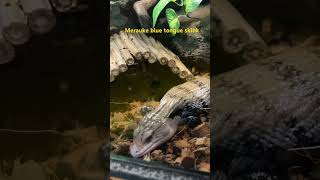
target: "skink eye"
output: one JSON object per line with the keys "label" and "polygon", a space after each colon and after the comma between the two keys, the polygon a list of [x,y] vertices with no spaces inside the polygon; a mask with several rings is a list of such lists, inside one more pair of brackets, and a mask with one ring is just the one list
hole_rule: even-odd
{"label": "skink eye", "polygon": [[151,136],[147,137],[145,140],[146,144],[147,143],[151,142],[152,138],[152,134]]}
{"label": "skink eye", "polygon": [[152,132],[148,131],[149,132],[144,133],[143,138],[144,136],[143,141],[144,142],[149,143],[152,139]]}

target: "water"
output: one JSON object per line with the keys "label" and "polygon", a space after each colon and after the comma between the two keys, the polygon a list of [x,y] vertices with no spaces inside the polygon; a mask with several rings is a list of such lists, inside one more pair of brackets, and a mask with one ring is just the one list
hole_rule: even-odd
{"label": "water", "polygon": [[115,82],[111,83],[110,92],[110,112],[122,112],[128,110],[128,103],[135,101],[145,101],[154,100],[159,101],[166,92],[171,88],[176,85],[180,84],[184,82],[184,80],[180,79],[178,75],[172,73],[168,66],[164,65],[164,67],[157,62],[153,64],[145,63],[143,65],[139,64],[131,67],[130,66],[128,71],[117,76]]}

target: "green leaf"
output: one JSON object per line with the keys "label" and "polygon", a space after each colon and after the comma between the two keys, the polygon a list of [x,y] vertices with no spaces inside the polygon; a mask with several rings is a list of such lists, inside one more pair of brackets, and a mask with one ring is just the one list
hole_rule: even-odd
{"label": "green leaf", "polygon": [[180,0],[180,3],[177,3],[177,0],[173,0],[173,2],[179,6],[183,6],[183,2],[184,4],[183,0]]}
{"label": "green leaf", "polygon": [[[179,29],[180,25],[180,23],[178,17],[176,13],[173,9],[169,8],[167,9],[166,10],[166,15],[167,19],[170,29]],[[172,32],[173,35],[177,34],[175,33],[177,32]]]}
{"label": "green leaf", "polygon": [[185,12],[187,14],[197,9],[202,1],[203,0],[184,0]]}
{"label": "green leaf", "polygon": [[152,14],[153,23],[153,27],[155,27],[158,17],[163,9],[164,9],[167,4],[171,2],[175,2],[175,0],[160,0],[154,8]]}

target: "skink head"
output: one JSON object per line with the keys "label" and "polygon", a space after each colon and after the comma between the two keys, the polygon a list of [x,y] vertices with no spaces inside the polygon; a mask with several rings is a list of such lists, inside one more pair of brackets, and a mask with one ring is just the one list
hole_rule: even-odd
{"label": "skink head", "polygon": [[134,137],[132,145],[130,147],[130,153],[133,157],[137,158],[142,156],[150,152],[170,139],[175,133],[177,129],[177,123],[170,118],[160,119],[148,119],[151,117],[145,116],[143,120],[139,122],[138,128],[134,130]]}

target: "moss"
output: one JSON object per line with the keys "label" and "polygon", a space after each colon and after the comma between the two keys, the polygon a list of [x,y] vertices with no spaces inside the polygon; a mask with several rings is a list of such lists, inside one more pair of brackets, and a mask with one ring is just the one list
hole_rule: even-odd
{"label": "moss", "polygon": [[138,123],[143,117],[140,112],[140,108],[145,105],[148,106],[157,106],[159,103],[155,101],[149,101],[147,102],[133,102],[127,105],[129,106],[128,110],[124,112],[113,112],[110,117],[110,132],[114,135],[112,136],[117,136],[114,138],[126,140],[134,138],[133,137],[133,132]]}

